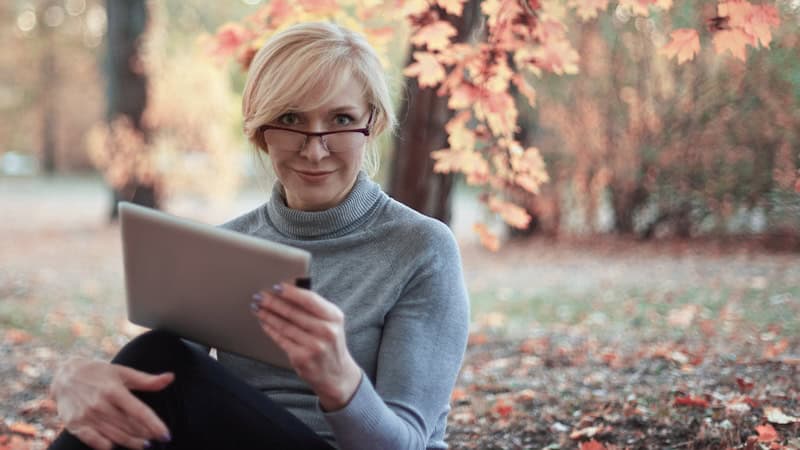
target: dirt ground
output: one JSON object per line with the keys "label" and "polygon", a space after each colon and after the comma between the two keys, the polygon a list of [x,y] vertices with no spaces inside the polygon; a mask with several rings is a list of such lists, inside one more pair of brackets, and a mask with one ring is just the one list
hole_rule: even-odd
{"label": "dirt ground", "polygon": [[[538,239],[511,243],[494,255],[480,247],[470,232],[471,222],[481,214],[466,202],[456,206],[455,231],[461,245],[465,275],[473,300],[473,321],[468,354],[453,396],[448,435],[451,448],[510,449],[611,449],[800,448],[800,254],[767,251],[755,240],[740,240],[642,243],[619,239]],[[0,448],[43,448],[61,427],[46,393],[54,368],[66,352],[107,358],[140,329],[125,323],[118,227],[105,221],[108,197],[98,178],[0,179],[0,379]],[[170,212],[216,224],[258,205],[265,196],[264,190],[250,189],[229,203],[208,204],[192,197],[175,198],[167,204]]]}

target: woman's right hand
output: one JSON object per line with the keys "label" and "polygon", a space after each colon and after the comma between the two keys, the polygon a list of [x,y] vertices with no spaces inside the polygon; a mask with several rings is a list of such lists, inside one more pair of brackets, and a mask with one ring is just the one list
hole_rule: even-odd
{"label": "woman's right hand", "polygon": [[58,413],[68,431],[93,449],[110,449],[116,444],[135,449],[147,448],[151,440],[168,441],[170,437],[168,428],[148,406],[132,394],[130,390],[145,391],[161,391],[174,380],[174,373],[154,375],[107,362],[80,358],[70,358],[58,369],[51,386],[51,393],[57,405]]}

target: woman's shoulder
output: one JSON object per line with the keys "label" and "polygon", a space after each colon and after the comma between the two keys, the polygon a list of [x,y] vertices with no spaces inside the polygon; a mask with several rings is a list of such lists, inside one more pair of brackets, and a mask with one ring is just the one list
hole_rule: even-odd
{"label": "woman's shoulder", "polygon": [[394,237],[402,239],[405,244],[411,246],[419,245],[428,248],[433,244],[455,245],[455,238],[449,227],[441,221],[425,215],[390,197],[385,205],[383,210],[376,220],[375,227],[381,233],[391,233]]}
{"label": "woman's shoulder", "polygon": [[264,226],[264,210],[266,203],[261,205],[220,225],[218,227],[246,234],[251,234]]}

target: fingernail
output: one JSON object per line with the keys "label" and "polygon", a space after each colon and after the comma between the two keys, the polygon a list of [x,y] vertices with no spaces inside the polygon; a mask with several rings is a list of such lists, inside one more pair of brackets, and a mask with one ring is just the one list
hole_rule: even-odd
{"label": "fingernail", "polygon": [[146,440],[143,445],[144,449],[151,448],[152,444],[148,441]]}
{"label": "fingernail", "polygon": [[263,299],[263,295],[260,293],[256,293],[251,297],[256,301],[260,301]]}
{"label": "fingernail", "polygon": [[255,302],[251,302],[250,307],[250,309],[254,312],[258,311],[260,308],[259,304],[258,303],[254,301]]}
{"label": "fingernail", "polygon": [[282,285],[280,284],[275,284],[272,286],[272,290],[276,293],[281,293],[283,289]]}
{"label": "fingernail", "polygon": [[171,442],[171,436],[169,432],[167,432],[162,438],[162,442],[166,443]]}

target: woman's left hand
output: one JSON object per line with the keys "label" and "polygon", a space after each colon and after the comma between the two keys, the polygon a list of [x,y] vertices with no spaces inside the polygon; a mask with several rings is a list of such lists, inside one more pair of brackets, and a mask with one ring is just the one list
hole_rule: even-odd
{"label": "woman's left hand", "polygon": [[265,333],[277,343],[287,354],[291,364],[299,376],[309,384],[319,397],[322,408],[327,411],[334,411],[345,407],[358,387],[361,379],[361,370],[347,349],[344,328],[344,315],[338,307],[312,291],[294,286],[288,283],[283,283],[273,286],[272,291],[263,291],[255,295],[252,308]]}

